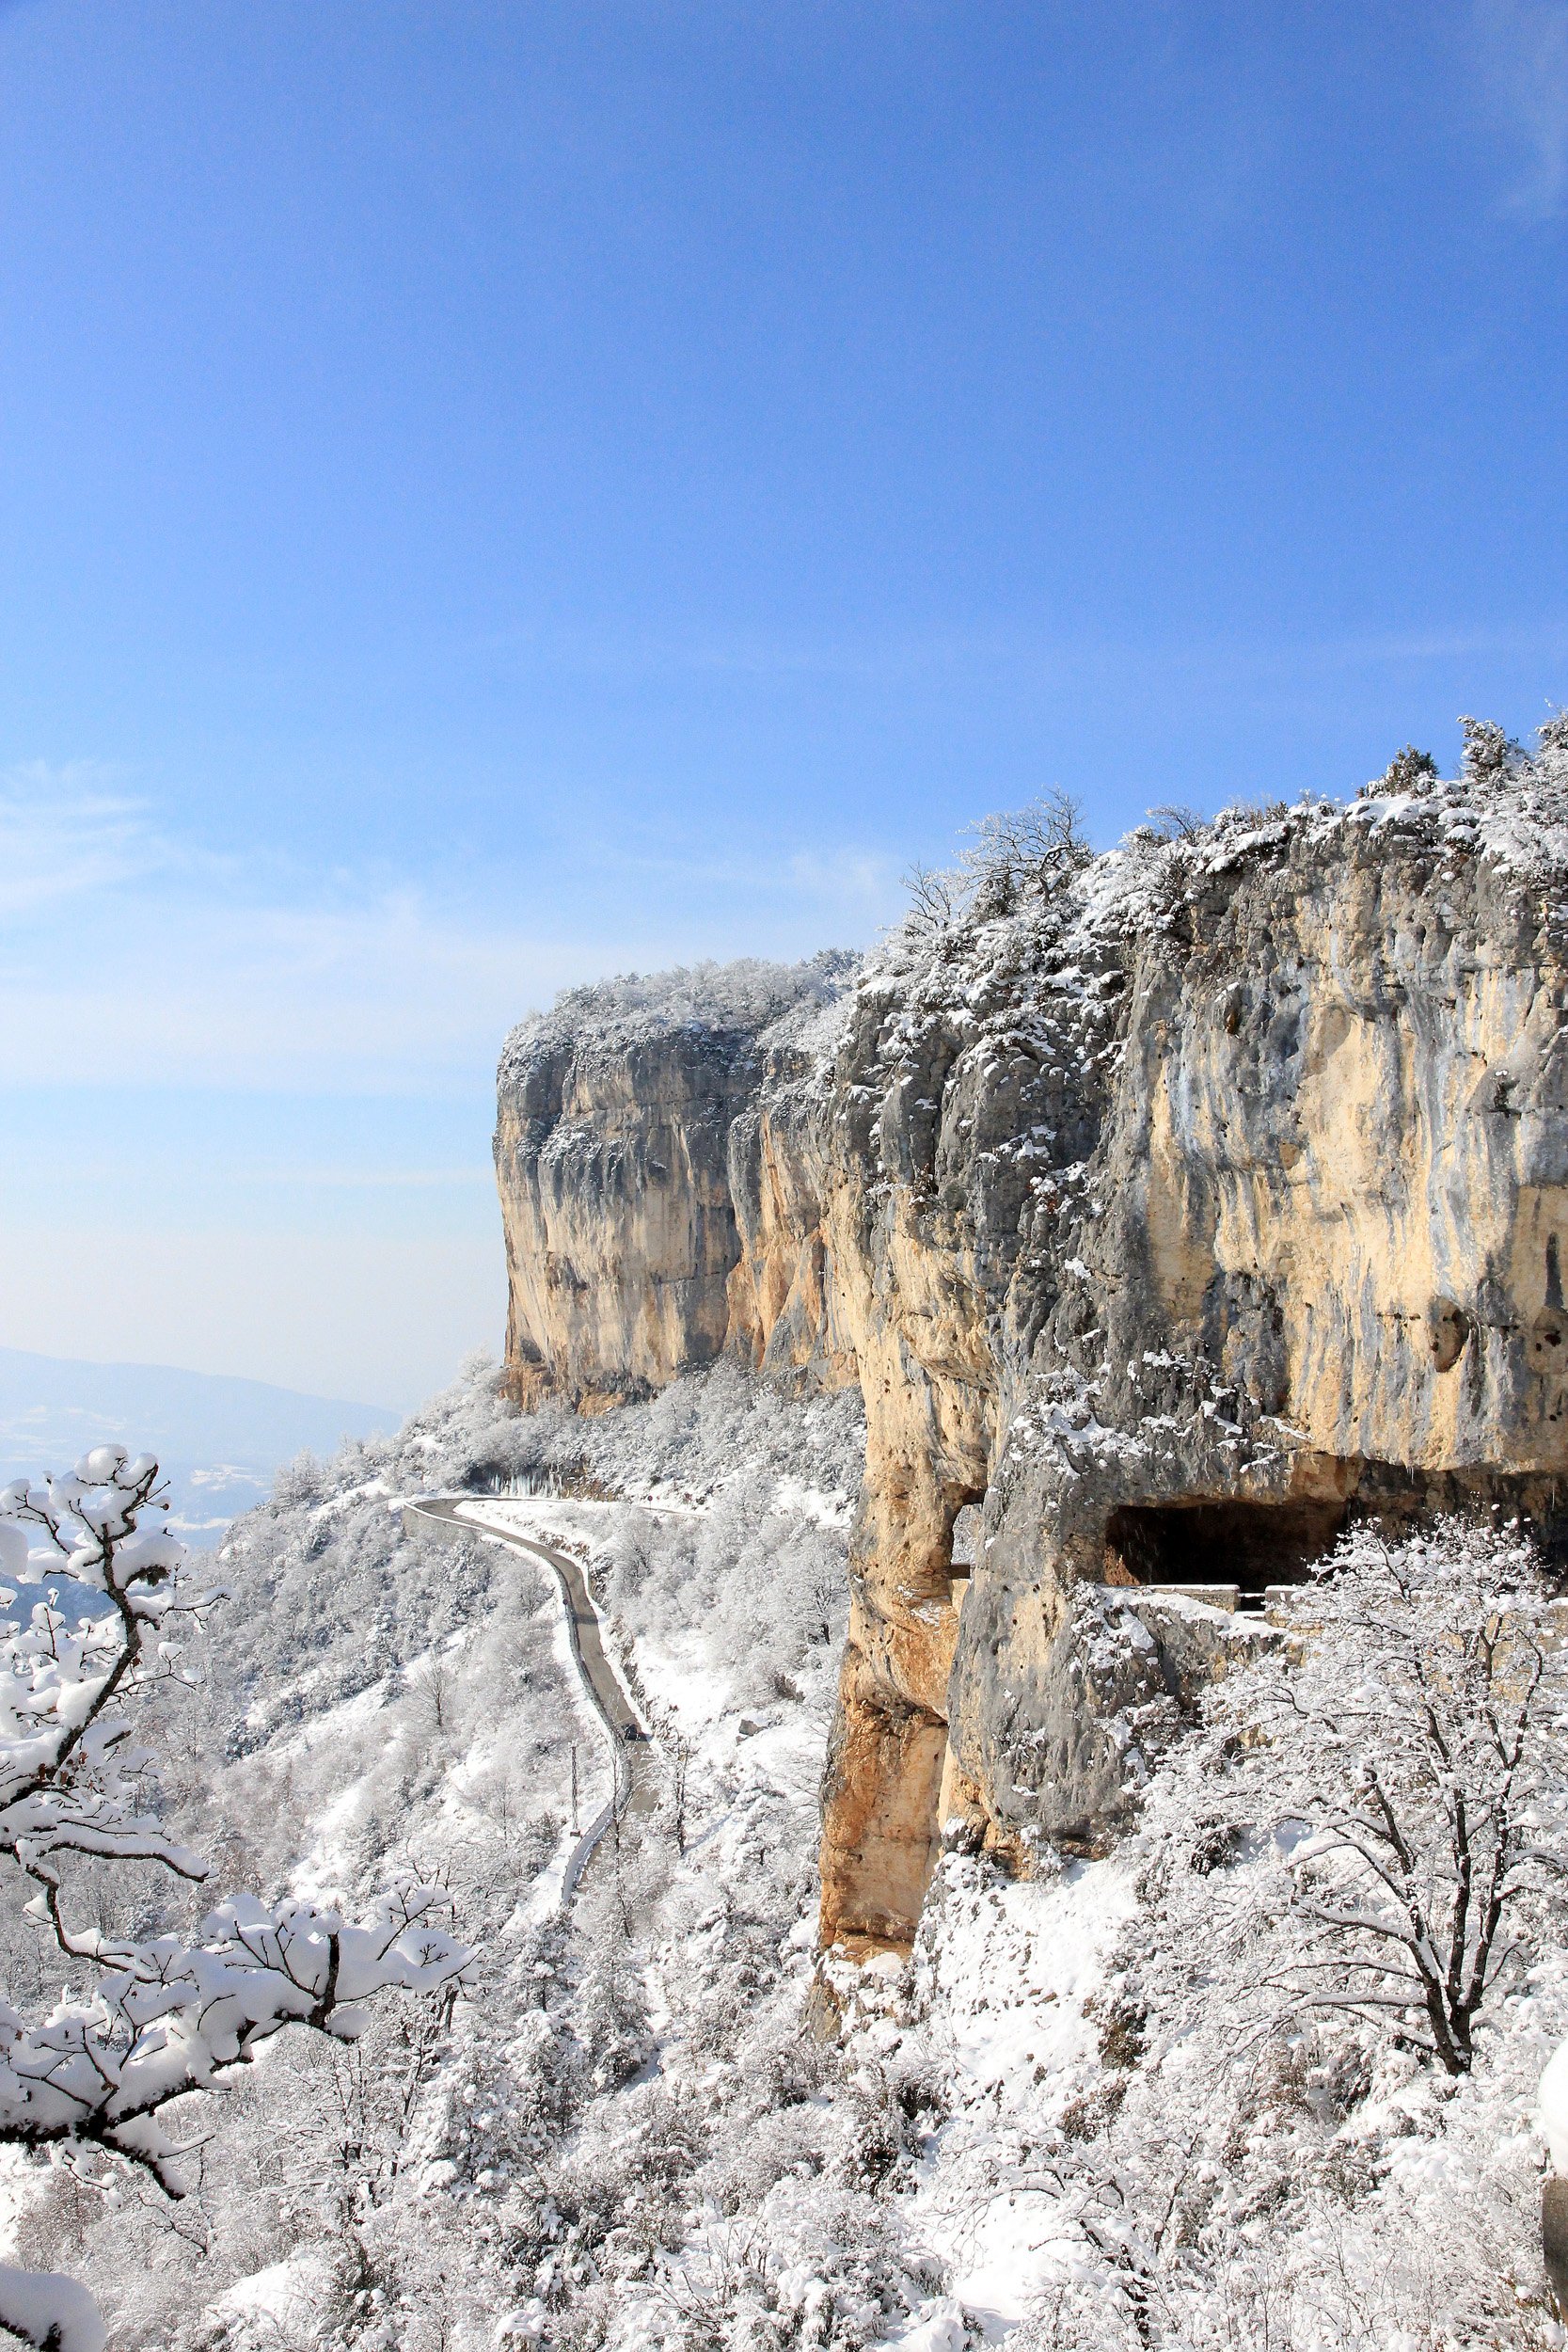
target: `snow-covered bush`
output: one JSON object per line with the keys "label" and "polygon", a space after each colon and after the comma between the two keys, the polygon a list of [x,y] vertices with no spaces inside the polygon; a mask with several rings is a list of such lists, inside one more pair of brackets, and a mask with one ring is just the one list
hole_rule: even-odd
{"label": "snow-covered bush", "polygon": [[917,865],[905,878],[911,898],[911,926],[917,934],[942,934],[962,916],[983,923],[1009,914],[1025,902],[1048,902],[1090,863],[1093,854],[1083,829],[1081,804],[1061,791],[1053,791],[1015,811],[992,813],[969,828],[973,837],[955,868],[943,872]]}
{"label": "snow-covered bush", "polygon": [[791,1011],[832,1003],[852,977],[859,958],[846,951],[827,950],[795,965],[749,957],[722,964],[711,961],[649,975],[625,975],[563,991],[546,1012],[530,1017],[510,1033],[502,1046],[499,1075],[502,1087],[540,1048],[571,1044],[585,1028],[627,1038],[686,1027],[759,1035]]}
{"label": "snow-covered bush", "polygon": [[1533,2345],[1555,2342],[1535,2253],[1540,2145],[1529,2128],[1539,2071],[1568,2014],[1568,1948],[1560,1899],[1568,1787],[1568,1661],[1541,1567],[1517,1530],[1444,1522],[1395,1545],[1359,1530],[1300,1597],[1279,1644],[1214,1689],[1205,1727],[1154,1777],[1135,1851],[1141,1894],[1097,2004],[1101,2063],[1053,2122],[1024,2170],[1059,2214],[1065,2263],[1030,2341],[1044,2345]]}
{"label": "snow-covered bush", "polygon": [[1568,851],[1563,794],[1568,783],[1568,718],[1557,710],[1540,726],[1531,751],[1494,722],[1463,718],[1464,754],[1459,775],[1442,779],[1431,755],[1407,744],[1352,803],[1306,792],[1294,803],[1264,798],[1226,807],[1205,822],[1184,809],[1158,805],[1111,850],[1093,855],[1083,836],[1076,804],[1061,793],[979,820],[954,866],[942,871],[916,866],[906,877],[912,902],[903,921],[863,960],[854,984],[863,993],[895,983],[900,1026],[910,1028],[940,1008],[990,1011],[999,1040],[1009,1025],[1055,1016],[1048,960],[1060,950],[1065,969],[1077,965],[1080,989],[1107,951],[1131,935],[1157,936],[1178,921],[1183,902],[1212,878],[1257,859],[1282,856],[1292,841],[1375,844],[1385,827],[1394,839],[1418,799],[1436,836],[1519,879],[1561,872]]}
{"label": "snow-covered bush", "polygon": [[1522,745],[1497,723],[1465,715],[1459,720],[1464,742],[1464,771],[1467,780],[1484,784],[1499,782],[1527,765],[1527,757]]}
{"label": "snow-covered bush", "polygon": [[609,1600],[620,1618],[656,1641],[694,1625],[700,1628],[705,1661],[745,1701],[755,1703],[789,1694],[800,1674],[833,1672],[847,1604],[845,1531],[779,1506],[776,1480],[767,1468],[752,1468],[731,1479],[702,1515],[657,1514],[629,1504],[617,1512],[606,1544]]}
{"label": "snow-covered bush", "polygon": [[[1391,1548],[1367,1530],[1350,1536],[1300,1599],[1282,1646],[1219,1688],[1210,1707],[1210,1738],[1188,1756],[1162,1800],[1163,1814],[1179,1788],[1191,1805],[1186,1853],[1173,1862],[1189,1884],[1234,1848],[1258,1849],[1243,1925],[1259,1960],[1255,2014],[1343,2011],[1392,2032],[1456,2075],[1470,2071],[1481,2013],[1538,1948],[1568,1879],[1568,1666],[1560,1625],[1537,1559],[1520,1532],[1445,1521]],[[1202,1906],[1212,1933],[1227,1918],[1222,1872]]]}
{"label": "snow-covered bush", "polygon": [[586,1421],[549,1404],[523,1424],[520,1444],[531,1467],[545,1474],[588,1473],[605,1492],[702,1503],[738,1473],[755,1481],[766,1475],[852,1501],[858,1491],[864,1454],[864,1415],[858,1391],[801,1396],[781,1382],[755,1376],[730,1360],[674,1382],[652,1398]]}
{"label": "snow-covered bush", "polygon": [[[26,1912],[52,1934],[73,1985],[33,2021],[9,2005],[0,2011],[0,2144],[62,2153],[82,2181],[111,2185],[127,2170],[144,2170],[167,2197],[182,2197],[192,2184],[189,2097],[216,2090],[292,2022],[351,2042],[366,2028],[368,2000],[388,1988],[428,1993],[455,1979],[469,1958],[437,1922],[445,1891],[405,1878],[359,1923],[319,1904],[229,1897],[194,1929],[116,1935],[73,1916],[71,1865],[79,1857],[154,1864],[179,1881],[201,1883],[208,1867],[163,1823],[152,1755],[135,1741],[134,1709],[181,1671],[181,1627],[201,1601],[185,1588],[183,1549],[158,1525],[157,1463],[104,1446],[85,1456],[72,1474],[0,1491],[0,1564],[21,1590],[55,1570],[103,1598],[103,1610],[71,1625],[45,1601],[0,1629],[0,1856],[32,1890]],[[25,2341],[70,2352],[96,2352],[103,2332],[81,2289],[0,2267],[0,2324]]]}

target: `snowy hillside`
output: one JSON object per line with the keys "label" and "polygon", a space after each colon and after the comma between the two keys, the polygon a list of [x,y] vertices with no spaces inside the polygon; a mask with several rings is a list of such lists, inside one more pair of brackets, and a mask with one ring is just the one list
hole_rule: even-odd
{"label": "snowy hillside", "polygon": [[[815,1969],[817,1797],[843,1629],[844,1551],[863,1435],[851,1397],[800,1401],[726,1364],[597,1420],[511,1413],[482,1366],[400,1431],[295,1470],[233,1529],[221,1558],[232,1597],[211,1609],[197,1690],[164,1693],[169,1825],[213,1854],[225,1885],[360,1901],[402,1865],[445,1887],[475,1962],[464,1985],[378,2014],[360,2041],[281,2036],[198,2121],[211,2133],[194,2194],[176,2205],[134,2178],[108,2200],[65,2169],[8,2169],[16,2259],[88,2281],[123,2352],[485,2352],[509,2344],[580,2352],[762,2352],[762,2347],[1166,2346],[1425,2347],[1556,2344],[1536,2263],[1535,2081],[1568,2023],[1560,1907],[1526,1887],[1471,2072],[1433,2066],[1411,2020],[1271,2007],[1269,1989],[1312,1958],[1293,1938],[1301,1854],[1269,1828],[1269,1788],[1238,1768],[1231,1726],[1193,1727],[1155,1783],[1137,1836],[1099,1859],[1041,1852],[1028,1881],[959,1846],[945,1853],[913,1959]],[[614,1820],[562,1911],[563,1864],[613,1786],[611,1749],[575,1667],[551,1572],[485,1538],[521,1533],[585,1564],[609,1654],[646,1729],[652,1807]],[[1528,1562],[1514,1538],[1436,1536],[1417,1567],[1462,1615],[1490,1575],[1531,1609]],[[123,1873],[77,1863],[70,1899],[144,1934],[186,1915],[149,1874],[126,1903]],[[3,1963],[15,1998],[40,1997],[59,1960],[8,1911]],[[467,1493],[471,1534],[453,1546],[404,1533],[403,1504],[433,1492]],[[1234,1704],[1265,1710],[1288,1661],[1268,1652]],[[1559,1804],[1545,1787],[1532,1799],[1531,1839],[1556,1848]],[[1346,1594],[1385,1573],[1372,1549],[1342,1572]],[[1559,1697],[1540,1751],[1562,1780]]]}

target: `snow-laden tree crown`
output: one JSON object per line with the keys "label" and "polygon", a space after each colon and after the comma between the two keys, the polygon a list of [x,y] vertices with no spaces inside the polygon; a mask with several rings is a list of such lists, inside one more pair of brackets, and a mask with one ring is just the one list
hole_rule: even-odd
{"label": "snow-laden tree crown", "polygon": [[[0,1490],[0,1563],[20,1594],[59,1569],[103,1604],[73,1622],[43,1600],[0,1635],[0,1855],[32,1889],[24,1914],[48,1928],[63,1960],[90,1972],[82,1995],[66,1993],[34,2016],[8,2002],[0,2010],[0,2146],[58,2153],[78,2180],[110,2190],[125,2172],[144,2171],[166,2198],[182,2200],[195,2183],[205,2134],[190,2108],[293,2022],[351,2042],[365,2028],[368,2001],[389,1988],[428,1994],[455,1981],[469,1957],[440,1923],[450,1908],[444,1889],[404,1875],[361,1921],[317,1902],[228,1896],[185,1933],[128,1934],[73,1917],[67,1872],[72,1857],[153,1865],[181,1881],[203,1883],[208,1866],[164,1825],[152,1752],[135,1741],[136,1721],[160,1684],[182,1677],[182,1631],[204,1599],[188,1586],[183,1549],[158,1525],[157,1462],[107,1445],[88,1453],[71,1474]],[[90,2308],[68,2280],[57,2289],[0,2265],[0,2323],[27,2341],[85,2352],[103,2339]]]}

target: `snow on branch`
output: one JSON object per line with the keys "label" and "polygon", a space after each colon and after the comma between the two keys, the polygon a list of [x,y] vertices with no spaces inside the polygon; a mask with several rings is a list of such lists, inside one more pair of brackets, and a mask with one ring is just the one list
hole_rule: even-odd
{"label": "snow on branch", "polygon": [[[145,2169],[170,2197],[185,2191],[181,2157],[198,2143],[169,2131],[163,2114],[185,2094],[210,2091],[292,2022],[351,2041],[364,2028],[368,2001],[388,1989],[424,1994],[453,1983],[470,1957],[444,1927],[445,1891],[406,1879],[383,1897],[365,1921],[300,1900],[269,1907],[249,1897],[233,1897],[210,1911],[196,1934],[119,1939],[70,1922],[61,1863],[71,1854],[150,1862],[193,1883],[207,1876],[202,1858],[166,1836],[157,1815],[151,1752],[135,1742],[131,1708],[181,1673],[180,1624],[218,1596],[186,1592],[184,1549],[164,1528],[156,1461],[104,1446],[86,1455],[72,1475],[0,1489],[0,1565],[5,1606],[54,1573],[103,1596],[103,1608],[71,1623],[45,1598],[0,1628],[0,1846],[37,1889],[25,1909],[69,1958],[90,1967],[92,1988],[31,2019],[0,2001],[0,2144],[61,2151],[85,2179],[100,2178],[116,2160]],[[89,2302],[73,2283],[0,2270],[0,2328],[65,2352],[88,2352],[103,2341]]]}
{"label": "snow on branch", "polygon": [[59,2273],[29,2273],[0,2263],[0,2328],[44,2352],[103,2352],[107,2335],[92,2296],[79,2281]]}
{"label": "snow on branch", "polygon": [[[1215,1690],[1206,1735],[1190,1760],[1178,1802],[1196,1807],[1185,1845],[1212,1853],[1263,1850],[1274,1867],[1259,1879],[1251,1987],[1265,2012],[1278,2004],[1383,2019],[1453,2075],[1470,2071],[1478,2019],[1502,1979],[1517,1968],[1532,1915],[1556,1899],[1568,1871],[1568,1781],[1564,1775],[1568,1663],[1556,1607],[1532,1548],[1520,1531],[1449,1520],[1391,1546],[1369,1529],[1355,1532],[1301,1597],[1280,1645]],[[1210,1876],[1200,1912],[1223,1907],[1223,1878]]]}

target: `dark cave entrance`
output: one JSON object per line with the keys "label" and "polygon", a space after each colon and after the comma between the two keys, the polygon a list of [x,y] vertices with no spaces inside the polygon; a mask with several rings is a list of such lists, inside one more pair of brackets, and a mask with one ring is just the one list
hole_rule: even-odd
{"label": "dark cave entrance", "polygon": [[1111,1515],[1105,1533],[1108,1581],[1167,1587],[1236,1587],[1242,1601],[1260,1602],[1267,1588],[1304,1582],[1310,1565],[1332,1548],[1347,1519],[1347,1502],[1340,1499],[1272,1502],[1224,1499],[1120,1507]]}
{"label": "dark cave entrance", "polygon": [[1112,1513],[1105,1528],[1105,1577],[1110,1583],[1188,1589],[1235,1587],[1238,1607],[1258,1609],[1269,1588],[1300,1584],[1350,1524],[1375,1521],[1392,1540],[1438,1515],[1482,1515],[1523,1519],[1544,1553],[1549,1571],[1568,1581],[1568,1514],[1554,1479],[1476,1469],[1427,1472],[1358,1457],[1333,1464],[1335,1495],[1273,1500],[1202,1497],[1121,1506]]}

